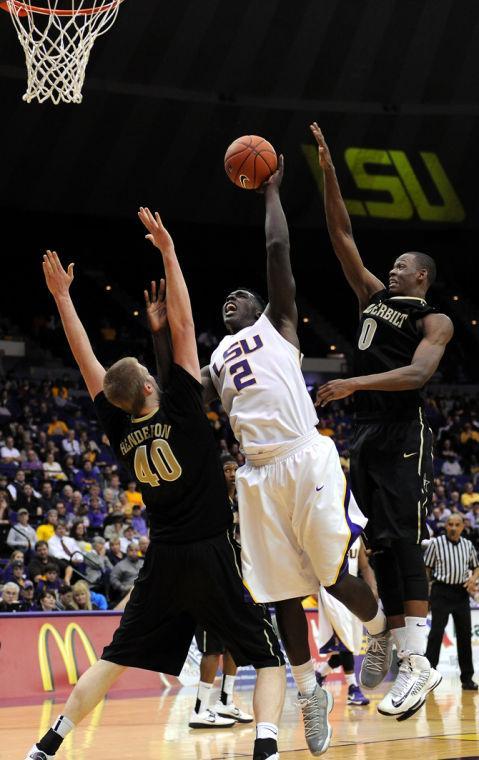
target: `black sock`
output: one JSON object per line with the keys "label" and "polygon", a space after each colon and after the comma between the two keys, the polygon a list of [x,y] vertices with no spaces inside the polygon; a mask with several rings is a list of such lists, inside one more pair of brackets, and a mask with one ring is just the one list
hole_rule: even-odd
{"label": "black sock", "polygon": [[270,757],[276,754],[278,751],[277,741],[270,738],[264,739],[255,739],[253,760],[266,760]]}
{"label": "black sock", "polygon": [[42,751],[48,755],[53,755],[57,752],[61,745],[64,739],[57,733],[51,728],[48,731],[37,744],[38,749]]}

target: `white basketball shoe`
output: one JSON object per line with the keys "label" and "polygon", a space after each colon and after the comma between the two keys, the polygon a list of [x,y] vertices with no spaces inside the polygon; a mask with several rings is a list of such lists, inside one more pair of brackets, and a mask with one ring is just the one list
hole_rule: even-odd
{"label": "white basketball shoe", "polygon": [[380,714],[396,717],[400,721],[408,719],[423,705],[428,694],[438,686],[443,678],[430,664],[426,657],[405,652],[402,658],[397,678],[392,687],[379,704],[377,709]]}

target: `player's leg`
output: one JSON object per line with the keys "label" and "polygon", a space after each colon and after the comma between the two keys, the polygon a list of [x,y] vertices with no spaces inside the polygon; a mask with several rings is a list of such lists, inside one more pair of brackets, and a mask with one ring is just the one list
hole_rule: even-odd
{"label": "player's leg", "polygon": [[196,643],[202,655],[200,666],[200,678],[195,703],[189,719],[189,727],[193,729],[216,728],[230,728],[235,724],[235,719],[218,716],[215,708],[210,709],[210,701],[214,682],[219,666],[221,655],[225,649],[223,643],[216,637],[199,626],[195,633]]}
{"label": "player's leg", "polygon": [[234,702],[233,695],[237,671],[237,667],[231,654],[226,650],[223,655],[223,672],[221,688],[219,697],[214,707],[214,711],[220,716],[226,718],[233,718],[236,722],[244,724],[250,723],[254,720],[253,716],[240,709]]}
{"label": "player's leg", "polygon": [[431,595],[431,626],[427,643],[426,656],[432,667],[436,668],[439,660],[443,637],[451,609],[446,588],[443,594],[441,592],[445,587],[438,588],[437,584],[433,584]]}
{"label": "player's leg", "polygon": [[75,727],[105,696],[114,683],[126,668],[120,665],[100,659],[89,668],[81,677],[71,693],[68,699],[63,712],[55,721],[50,728],[37,744],[33,746],[27,755],[26,760],[49,760],[55,756],[65,738]]}
{"label": "player's leg", "polygon": [[348,687],[348,704],[352,705],[361,706],[369,704],[369,700],[361,691],[357,682],[355,673],[354,654],[348,650],[341,650],[338,656],[344,672],[346,683]]}

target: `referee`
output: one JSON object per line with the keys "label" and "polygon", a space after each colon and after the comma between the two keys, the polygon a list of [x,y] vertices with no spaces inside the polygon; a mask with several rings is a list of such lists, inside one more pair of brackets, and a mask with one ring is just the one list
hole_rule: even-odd
{"label": "referee", "polygon": [[446,534],[431,540],[427,548],[424,558],[429,577],[432,577],[431,606],[432,622],[428,640],[426,655],[432,667],[437,668],[444,630],[451,613],[456,631],[458,658],[461,674],[461,683],[464,690],[478,691],[478,686],[472,679],[474,673],[471,640],[471,617],[469,597],[475,590],[476,581],[479,576],[479,563],[476,551],[471,542],[461,537],[464,526],[462,514],[451,514],[446,524]]}

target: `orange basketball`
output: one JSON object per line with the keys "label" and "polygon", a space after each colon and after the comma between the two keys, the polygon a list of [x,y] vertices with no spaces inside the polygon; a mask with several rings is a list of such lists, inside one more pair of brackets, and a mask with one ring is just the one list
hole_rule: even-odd
{"label": "orange basketball", "polygon": [[276,153],[273,147],[268,141],[261,137],[253,135],[237,138],[228,148],[226,152],[224,162],[226,174],[234,184],[243,189],[257,189],[276,171],[278,162]]}

